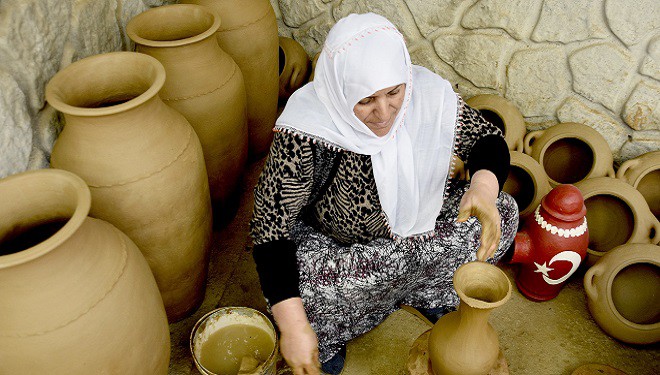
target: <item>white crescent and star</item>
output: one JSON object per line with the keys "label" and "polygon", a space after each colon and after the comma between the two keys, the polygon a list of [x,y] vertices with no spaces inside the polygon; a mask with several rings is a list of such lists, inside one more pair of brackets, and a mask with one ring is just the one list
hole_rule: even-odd
{"label": "white crescent and star", "polygon": [[[537,268],[534,272],[541,273],[543,278],[545,282],[551,285],[556,285],[564,282],[576,271],[580,264],[582,260],[581,256],[577,253],[573,251],[567,250],[561,252],[554,255],[549,262],[545,262],[541,265],[535,262],[534,263]],[[549,277],[548,272],[555,269],[548,267],[558,261],[566,261],[571,262],[572,266],[568,273],[558,279],[553,279]]]}

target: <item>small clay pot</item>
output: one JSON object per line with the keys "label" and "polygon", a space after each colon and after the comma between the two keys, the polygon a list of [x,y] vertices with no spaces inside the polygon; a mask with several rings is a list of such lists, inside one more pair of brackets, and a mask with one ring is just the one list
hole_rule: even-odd
{"label": "small clay pot", "polygon": [[587,125],[569,122],[555,125],[547,129],[530,132],[524,137],[524,152],[534,158],[544,168],[552,187],[561,184],[573,184],[591,178],[606,176],[615,177],[612,153],[607,142],[601,134]]}
{"label": "small clay pot", "polygon": [[310,65],[309,57],[303,47],[298,42],[293,39],[285,37],[279,37],[279,99],[288,99],[296,90],[304,85],[308,81],[308,77]]}
{"label": "small clay pot", "polygon": [[469,98],[466,102],[469,106],[480,111],[484,118],[498,127],[503,133],[509,149],[521,152],[523,151],[523,140],[526,133],[526,126],[522,115],[515,105],[501,96],[489,94],[484,94]]}
{"label": "small clay pot", "polygon": [[637,189],[644,197],[655,217],[660,219],[660,151],[652,151],[644,154],[634,159],[629,160],[623,163],[617,172],[616,177],[625,181]]}
{"label": "small clay pot", "polygon": [[584,286],[588,299],[588,307],[595,320],[606,333],[619,340],[633,344],[650,344],[660,341],[660,304],[657,299],[660,294],[660,246],[648,244],[626,244],[613,249],[588,270],[584,277]]}
{"label": "small clay pot", "polygon": [[540,204],[542,198],[550,192],[551,188],[546,173],[539,163],[530,156],[518,151],[511,151],[510,171],[507,179],[504,184],[503,190],[513,196],[518,205],[520,216],[526,216],[532,213],[536,207]]}
{"label": "small clay pot", "polygon": [[582,192],[587,210],[587,219],[589,231],[589,243],[587,264],[592,265],[603,255],[617,246],[629,243],[646,243],[657,244],[660,240],[660,222],[654,217],[642,195],[633,187],[619,179],[607,177],[600,177],[583,181],[574,185]]}

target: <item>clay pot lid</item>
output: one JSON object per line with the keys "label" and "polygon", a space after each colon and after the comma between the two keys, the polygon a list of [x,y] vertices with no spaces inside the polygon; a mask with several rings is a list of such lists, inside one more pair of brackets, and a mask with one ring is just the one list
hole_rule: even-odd
{"label": "clay pot lid", "polygon": [[584,199],[580,190],[574,186],[569,184],[561,184],[552,189],[542,200],[541,205],[545,211],[555,218],[565,221],[574,221],[583,218],[586,214],[586,207],[584,203]]}

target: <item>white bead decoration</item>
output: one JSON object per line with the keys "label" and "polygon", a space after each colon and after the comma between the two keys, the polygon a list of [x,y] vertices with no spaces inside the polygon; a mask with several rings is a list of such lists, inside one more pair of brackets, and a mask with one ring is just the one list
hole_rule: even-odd
{"label": "white bead decoration", "polygon": [[541,216],[540,211],[540,204],[534,212],[534,216],[537,223],[542,228],[554,235],[565,238],[582,236],[587,230],[587,220],[585,216],[582,224],[576,227],[563,229],[550,224]]}

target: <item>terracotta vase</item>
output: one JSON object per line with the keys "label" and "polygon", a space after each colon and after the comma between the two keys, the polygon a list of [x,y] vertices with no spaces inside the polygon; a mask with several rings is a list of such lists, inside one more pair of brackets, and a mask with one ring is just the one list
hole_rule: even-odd
{"label": "terracotta vase", "polygon": [[90,192],[84,181],[70,172],[46,169],[14,175],[0,181],[0,261],[0,373],[8,374],[167,374],[170,354],[169,328],[163,305],[156,283],[144,258],[133,242],[115,227],[105,221],[88,217],[91,201]]}
{"label": "terracotta vase", "polygon": [[515,105],[501,96],[489,94],[484,94],[469,98],[466,102],[469,106],[480,111],[484,118],[498,127],[505,136],[505,140],[510,150],[523,152],[523,142],[526,132],[526,127],[523,116]]}
{"label": "terracotta vase", "polygon": [[524,152],[532,157],[542,165],[553,187],[559,184],[573,184],[591,178],[606,176],[614,177],[613,160],[612,153],[607,142],[601,134],[587,125],[576,123],[561,123],[544,130],[533,131],[527,134],[524,139]]}
{"label": "terracotta vase", "polygon": [[84,179],[90,188],[93,199],[90,215],[109,221],[129,236],[141,250],[150,265],[162,295],[170,321],[175,321],[191,313],[203,300],[206,278],[212,221],[208,183],[201,146],[195,132],[183,116],[164,103],[157,94],[165,80],[165,69],[154,57],[134,52],[116,52],[93,56],[73,63],[55,75],[46,87],[46,98],[51,105],[64,114],[66,124],[54,146],[50,163],[53,167],[72,171]]}
{"label": "terracotta vase", "polygon": [[277,111],[279,83],[278,70],[279,43],[276,17],[273,8],[268,0],[183,0],[179,3],[191,3],[206,6],[214,10],[221,17],[221,24],[217,34],[220,47],[230,55],[239,66],[243,74],[247,95],[247,111],[249,135],[249,152],[252,159],[265,155],[269,149],[272,140]]}
{"label": "terracotta vase", "polygon": [[237,192],[246,163],[248,142],[245,88],[241,71],[229,55],[219,47],[215,35],[220,25],[220,17],[212,10],[203,6],[178,4],[153,8],[134,17],[127,25],[127,34],[136,44],[137,51],[154,57],[162,63],[166,72],[165,83],[159,94],[163,101],[185,116],[195,130],[203,149],[216,222],[220,227],[234,216],[238,201]]}
{"label": "terracotta vase", "polygon": [[454,288],[461,300],[458,311],[452,312],[439,319],[433,327],[429,339],[429,355],[431,359],[432,368],[435,375],[453,374],[458,375],[481,375],[486,374],[496,365],[499,352],[499,342],[497,333],[488,321],[491,310],[504,304],[511,296],[511,284],[505,273],[495,266],[484,262],[470,262],[461,266],[455,271],[453,279]]}
{"label": "terracotta vase", "polygon": [[641,193],[628,184],[616,178],[602,177],[583,181],[575,185],[582,192],[587,210],[587,217],[590,233],[587,264],[592,265],[602,256],[612,249],[620,245],[630,243],[645,243],[658,244],[660,240],[660,222],[654,217]]}
{"label": "terracotta vase", "polygon": [[634,159],[629,160],[623,163],[617,171],[617,178],[622,179],[634,187],[642,194],[655,217],[660,220],[660,151],[652,151],[644,154]]}
{"label": "terracotta vase", "polygon": [[545,171],[538,162],[528,155],[517,151],[510,151],[511,158],[509,174],[504,184],[503,190],[513,196],[517,203],[520,214],[523,217],[531,214],[538,206],[545,195],[550,192],[551,188]]}
{"label": "terracotta vase", "polygon": [[285,100],[289,98],[293,92],[307,83],[308,79],[310,64],[309,57],[303,47],[298,42],[293,39],[285,37],[279,37],[279,98]]}
{"label": "terracotta vase", "polygon": [[544,301],[552,299],[557,296],[567,281],[579,267],[586,257],[589,240],[589,233],[585,216],[587,212],[582,195],[578,189],[571,185],[558,185],[544,197],[534,212],[534,216],[525,218],[522,228],[515,236],[515,247],[511,262],[520,265],[516,280],[517,287],[527,298],[538,301]]}
{"label": "terracotta vase", "polygon": [[658,298],[660,294],[660,246],[648,244],[628,244],[619,246],[600,258],[597,263],[588,270],[584,277],[584,286],[587,296],[589,309],[594,319],[606,333],[619,340],[633,344],[650,344],[660,341],[660,305]]}

